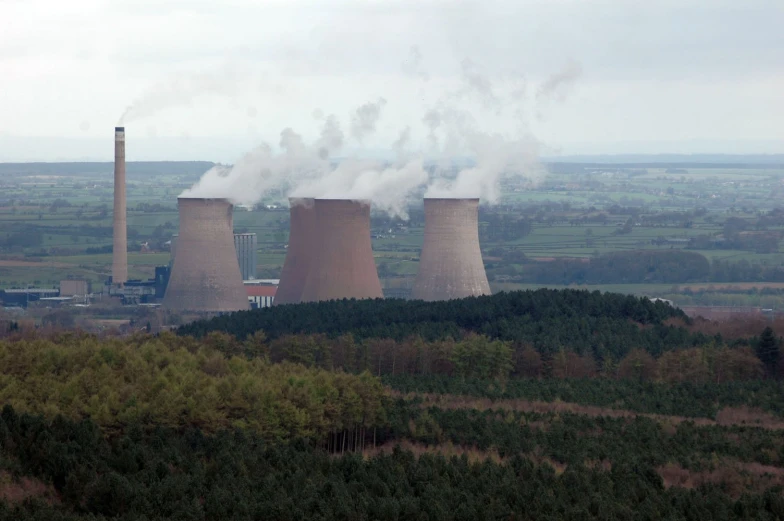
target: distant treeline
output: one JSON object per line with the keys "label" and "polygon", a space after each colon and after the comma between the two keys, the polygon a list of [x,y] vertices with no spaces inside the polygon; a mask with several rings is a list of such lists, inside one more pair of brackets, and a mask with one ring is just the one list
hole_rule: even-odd
{"label": "distant treeline", "polygon": [[[114,162],[32,162],[30,163],[0,163],[0,175],[55,175],[66,176],[71,175],[104,174],[113,172]],[[134,176],[176,175],[198,175],[202,174],[214,166],[213,162],[197,161],[128,161],[126,165],[126,174]]]}
{"label": "distant treeline", "polygon": [[618,284],[663,283],[672,284],[710,282],[784,282],[784,267],[776,264],[767,264],[742,260],[734,262],[716,259],[712,263],[704,256],[695,252],[674,249],[670,250],[648,250],[613,252],[586,259],[560,258],[545,262],[521,259],[519,254],[513,255],[520,267],[508,266],[496,268],[494,263],[489,263],[488,268],[497,280],[520,283],[557,284]]}
{"label": "distant treeline", "polygon": [[712,169],[719,168],[768,169],[777,169],[784,168],[784,154],[749,154],[739,155],[717,154],[658,154],[654,155],[646,154],[624,154],[620,155],[578,155],[544,161],[549,171],[556,173],[564,173],[577,172],[587,169],[601,169],[605,170],[650,168],[657,169]]}

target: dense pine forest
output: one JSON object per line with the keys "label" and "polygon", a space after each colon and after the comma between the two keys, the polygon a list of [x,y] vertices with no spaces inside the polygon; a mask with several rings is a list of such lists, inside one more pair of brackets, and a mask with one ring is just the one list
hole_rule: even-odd
{"label": "dense pine forest", "polygon": [[282,306],[231,314],[210,320],[198,321],[180,328],[179,334],[201,337],[212,331],[222,331],[242,339],[262,330],[268,338],[275,339],[284,335],[321,333],[331,337],[349,334],[356,339],[385,339],[402,340],[414,337],[427,341],[434,341],[459,338],[467,331],[504,341],[531,344],[538,352],[551,354],[564,349],[582,354],[591,353],[598,359],[620,359],[633,347],[641,347],[656,355],[670,349],[703,344],[709,341],[704,336],[692,334],[682,327],[672,326],[672,322],[688,323],[688,319],[682,312],[663,303],[633,296],[573,290],[543,290],[503,293],[490,296],[432,303],[391,299],[374,301],[360,301],[350,300]]}
{"label": "dense pine forest", "polygon": [[535,291],[433,304],[399,301],[349,301],[290,306],[224,316],[183,327],[175,334],[100,337],[78,332],[37,332],[11,327],[0,341],[0,520],[278,520],[679,519],[784,519],[784,387],[779,336],[770,328],[731,338],[698,332],[680,311],[645,299],[577,291]]}

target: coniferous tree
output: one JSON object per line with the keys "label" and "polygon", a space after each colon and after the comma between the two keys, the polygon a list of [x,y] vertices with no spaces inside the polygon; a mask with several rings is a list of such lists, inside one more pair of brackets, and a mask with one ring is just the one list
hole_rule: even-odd
{"label": "coniferous tree", "polygon": [[772,328],[768,326],[763,331],[758,342],[756,350],[757,355],[765,366],[770,375],[774,375],[776,371],[776,367],[779,359],[779,342]]}

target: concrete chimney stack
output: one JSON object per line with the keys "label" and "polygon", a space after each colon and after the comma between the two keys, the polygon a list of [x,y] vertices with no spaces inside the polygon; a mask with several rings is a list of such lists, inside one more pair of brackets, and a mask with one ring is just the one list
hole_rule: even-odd
{"label": "concrete chimney stack", "polygon": [[290,210],[290,231],[287,252],[281,273],[279,285],[273,303],[274,305],[299,303],[308,276],[315,243],[315,214],[313,198],[289,198]]}
{"label": "concrete chimney stack", "polygon": [[125,132],[124,127],[115,127],[114,193],[113,230],[113,248],[112,281],[113,285],[122,286],[128,279],[127,250],[127,225],[126,202],[126,171],[125,148]]}
{"label": "concrete chimney stack", "polygon": [[210,312],[225,312],[249,309],[249,301],[244,287],[234,244],[233,225],[233,205],[225,199],[179,198],[179,231],[174,261],[169,282],[163,302],[164,307],[176,310]]}
{"label": "concrete chimney stack", "polygon": [[310,270],[301,297],[301,302],[309,302],[348,298],[364,299],[384,297],[373,256],[370,234],[370,201],[326,199],[314,199],[315,231],[315,247],[312,251]]}
{"label": "concrete chimney stack", "polygon": [[487,295],[491,294],[480,250],[478,231],[478,207],[479,199],[461,199],[427,198],[424,200],[425,220],[424,242],[420,257],[419,269],[412,291],[411,298],[429,301],[448,300],[472,296]]}

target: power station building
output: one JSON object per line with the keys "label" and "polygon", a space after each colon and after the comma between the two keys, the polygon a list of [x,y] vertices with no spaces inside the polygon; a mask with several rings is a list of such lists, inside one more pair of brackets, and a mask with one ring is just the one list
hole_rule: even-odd
{"label": "power station building", "polygon": [[247,295],[251,308],[254,309],[264,308],[272,306],[276,298],[277,286],[264,284],[264,285],[249,284],[245,286]]}
{"label": "power station building", "polygon": [[257,235],[254,233],[243,233],[239,234],[234,234],[234,244],[240,270],[243,280],[250,280],[256,278],[257,270]]}
{"label": "power station building", "polygon": [[[163,307],[180,311],[227,312],[273,305],[349,298],[360,299],[384,298],[372,250],[370,230],[370,200],[290,198],[290,231],[288,249],[278,286],[268,282],[257,287],[246,287],[243,280],[252,286],[263,281],[256,280],[258,239],[255,233],[233,233],[233,206],[228,200],[211,198],[178,198],[180,232],[171,238],[171,268],[156,268],[155,279],[144,281],[128,280],[126,196],[125,128],[115,127],[114,197],[112,285],[109,294],[142,303],[163,297]],[[411,294],[412,298],[434,301],[491,294],[482,259],[478,237],[478,199],[426,199],[425,204],[425,232],[418,273]],[[74,294],[86,293],[81,286],[66,284],[63,293]],[[23,296],[26,302],[32,294],[28,290]]]}

